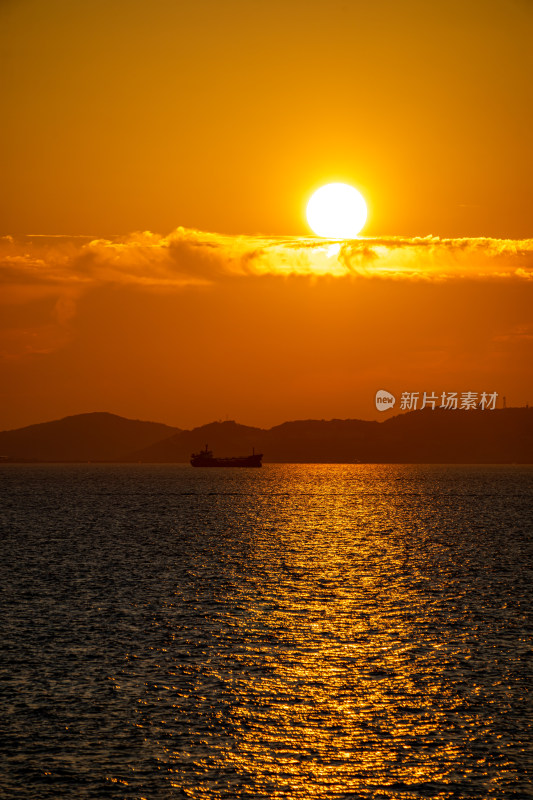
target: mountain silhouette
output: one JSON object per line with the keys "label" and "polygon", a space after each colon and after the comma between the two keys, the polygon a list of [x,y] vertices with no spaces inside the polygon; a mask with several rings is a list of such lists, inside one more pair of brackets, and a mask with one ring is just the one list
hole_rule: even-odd
{"label": "mountain silhouette", "polygon": [[0,432],[0,459],[5,460],[23,460],[48,462],[61,461],[112,461],[121,459],[125,454],[136,448],[144,448],[161,439],[165,439],[179,430],[164,424],[127,419],[107,412],[95,412],[65,417],[59,420],[37,424],[18,429]]}
{"label": "mountain silhouette", "polygon": [[488,411],[427,409],[398,415],[383,422],[355,420],[305,420],[286,422],[267,430],[239,425],[235,422],[219,422],[180,432],[167,439],[131,454],[128,460],[149,463],[176,463],[189,461],[190,454],[202,449],[207,443],[216,456],[247,455],[253,449],[264,454],[263,462],[294,463],[512,463],[531,463],[533,459],[533,410],[526,408],[511,408]]}
{"label": "mountain silhouette", "polygon": [[267,430],[238,424],[234,421],[214,422],[187,431],[157,423],[130,420],[108,413],[83,414],[56,421],[0,433],[0,457],[4,460],[63,461],[100,461],[152,463],[189,463],[191,454],[209,446],[216,456],[238,456],[262,451],[266,463],[533,463],[533,410],[527,407],[490,410],[462,410],[424,409],[390,417],[382,422],[358,420],[301,420],[286,422]]}
{"label": "mountain silhouette", "polygon": [[229,456],[239,454],[248,455],[255,446],[256,452],[260,452],[259,445],[267,431],[259,428],[245,426],[232,421],[210,423],[192,430],[182,430],[163,441],[157,442],[143,449],[130,453],[126,460],[147,463],[165,463],[188,462],[192,453],[201,450],[208,444],[210,449],[220,456]]}

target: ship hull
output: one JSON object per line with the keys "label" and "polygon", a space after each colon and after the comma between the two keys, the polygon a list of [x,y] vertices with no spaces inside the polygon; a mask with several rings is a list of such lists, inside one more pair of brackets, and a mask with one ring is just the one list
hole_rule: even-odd
{"label": "ship hull", "polygon": [[193,467],[212,467],[235,468],[250,467],[254,468],[261,467],[262,454],[255,454],[250,456],[244,457],[225,458],[207,457],[199,455],[192,457],[190,462]]}

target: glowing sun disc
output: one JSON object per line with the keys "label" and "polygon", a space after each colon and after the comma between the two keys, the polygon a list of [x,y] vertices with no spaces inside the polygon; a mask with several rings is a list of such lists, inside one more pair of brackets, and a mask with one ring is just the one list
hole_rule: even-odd
{"label": "glowing sun disc", "polygon": [[328,238],[336,238],[343,239],[356,237],[364,226],[367,218],[367,207],[364,199],[360,192],[350,185],[342,183],[332,183],[323,186],[314,192],[308,203],[306,212],[308,224],[316,235]]}

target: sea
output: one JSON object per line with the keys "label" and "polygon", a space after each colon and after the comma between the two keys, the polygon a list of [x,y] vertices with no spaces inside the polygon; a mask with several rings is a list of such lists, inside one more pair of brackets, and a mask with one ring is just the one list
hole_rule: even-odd
{"label": "sea", "polygon": [[249,798],[413,800],[421,798],[533,798],[531,731],[533,466],[265,465],[260,469],[194,469],[187,465],[9,465],[0,467],[0,643],[0,797],[10,800],[142,800],[213,800]]}

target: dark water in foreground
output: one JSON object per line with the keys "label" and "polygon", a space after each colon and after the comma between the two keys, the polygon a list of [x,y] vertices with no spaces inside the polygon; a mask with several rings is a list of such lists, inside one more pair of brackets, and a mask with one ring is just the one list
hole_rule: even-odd
{"label": "dark water in foreground", "polygon": [[444,467],[341,465],[269,465],[260,470],[196,470],[183,466],[79,466],[4,466],[0,471],[1,502],[0,619],[2,627],[0,750],[0,798],[113,798],[157,800],[175,798],[531,798],[531,563],[533,468],[521,467]]}

